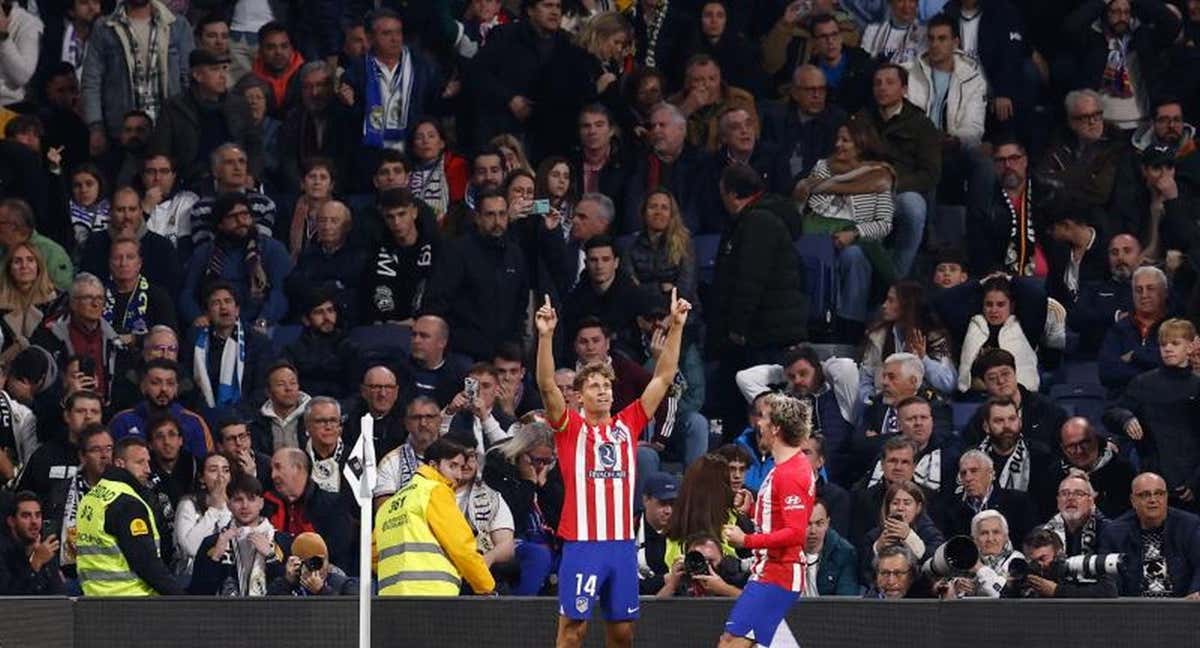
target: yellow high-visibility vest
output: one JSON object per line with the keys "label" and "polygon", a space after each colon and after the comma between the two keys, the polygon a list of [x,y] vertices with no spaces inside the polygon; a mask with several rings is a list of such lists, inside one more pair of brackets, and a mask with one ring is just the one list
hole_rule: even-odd
{"label": "yellow high-visibility vest", "polygon": [[85,596],[154,596],[157,591],[135,574],[118,546],[116,537],[105,530],[105,518],[110,505],[121,495],[129,495],[136,499],[145,508],[157,555],[161,543],[153,510],[132,487],[122,482],[102,478],[80,501],[76,519],[77,571]]}
{"label": "yellow high-visibility vest", "polygon": [[449,488],[444,484],[424,473],[430,468],[423,465],[410,482],[385,502],[377,512],[375,532],[378,555],[377,571],[379,594],[385,596],[454,596],[459,594],[461,583],[460,573],[444,552],[430,527],[427,515],[430,498],[436,487]]}

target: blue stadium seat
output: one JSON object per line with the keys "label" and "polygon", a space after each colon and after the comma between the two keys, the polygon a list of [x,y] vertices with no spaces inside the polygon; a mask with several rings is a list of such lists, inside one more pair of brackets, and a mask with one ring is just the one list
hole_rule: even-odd
{"label": "blue stadium seat", "polygon": [[713,281],[717,254],[720,239],[720,235],[699,235],[692,238],[696,261],[698,282],[707,285],[711,285]]}
{"label": "blue stadium seat", "polygon": [[981,404],[980,402],[961,402],[951,401],[952,417],[952,424],[955,432],[961,434],[970,420]]}
{"label": "blue stadium seat", "polygon": [[806,292],[809,298],[809,309],[810,319],[825,322],[832,321],[835,274],[835,252],[832,240],[828,235],[805,235],[797,239],[794,244],[804,276]]}
{"label": "blue stadium seat", "polygon": [[284,348],[299,338],[303,330],[303,326],[292,324],[294,325],[276,325],[270,332],[270,338],[276,354],[281,354]]}
{"label": "blue stadium seat", "polygon": [[1094,361],[1075,362],[1069,361],[1064,363],[1062,381],[1068,385],[1099,385],[1100,383],[1098,372],[1098,362]]}
{"label": "blue stadium seat", "polygon": [[375,325],[355,327],[349,331],[348,336],[353,343],[357,345],[364,358],[381,359],[404,358],[409,352],[411,340],[411,330],[407,327],[394,324],[379,324]]}
{"label": "blue stadium seat", "polygon": [[1107,404],[1107,391],[1102,385],[1083,383],[1069,383],[1052,386],[1050,396],[1053,400],[1067,411],[1069,415],[1085,417],[1101,433],[1105,432],[1102,420],[1102,416]]}

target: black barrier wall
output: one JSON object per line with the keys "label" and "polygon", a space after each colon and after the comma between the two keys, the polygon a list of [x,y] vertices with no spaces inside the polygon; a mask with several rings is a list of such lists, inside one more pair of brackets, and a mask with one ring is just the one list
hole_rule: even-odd
{"label": "black barrier wall", "polygon": [[[787,621],[802,648],[917,647],[923,648],[1114,647],[1123,648],[1200,646],[1200,603],[1170,600],[1072,601],[864,601],[848,599],[815,599],[796,604]],[[171,598],[149,599],[5,599],[0,604],[0,647],[124,648],[134,646],[168,646],[174,648],[285,647],[357,647],[357,603],[353,598],[325,599],[278,598],[262,599]],[[373,647],[553,647],[558,603],[551,599],[463,598],[455,599],[377,599],[373,607]],[[644,600],[634,643],[640,646],[714,647],[732,600]],[[602,629],[596,623],[589,633],[588,647],[602,647]]]}

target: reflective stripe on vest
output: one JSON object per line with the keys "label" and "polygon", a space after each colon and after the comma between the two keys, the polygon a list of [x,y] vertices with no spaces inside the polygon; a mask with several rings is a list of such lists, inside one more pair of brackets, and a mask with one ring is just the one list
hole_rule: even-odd
{"label": "reflective stripe on vest", "polygon": [[386,596],[453,596],[458,594],[461,586],[461,576],[441,547],[429,526],[426,514],[433,490],[447,486],[418,473],[407,485],[392,496],[379,510],[376,521],[378,556],[377,574],[379,579],[379,594]]}
{"label": "reflective stripe on vest", "polygon": [[148,596],[157,594],[152,588],[135,574],[119,548],[116,536],[109,534],[104,528],[108,508],[121,495],[131,496],[144,506],[157,555],[160,537],[153,511],[131,486],[121,482],[102,479],[80,500],[77,518],[77,570],[85,596]]}

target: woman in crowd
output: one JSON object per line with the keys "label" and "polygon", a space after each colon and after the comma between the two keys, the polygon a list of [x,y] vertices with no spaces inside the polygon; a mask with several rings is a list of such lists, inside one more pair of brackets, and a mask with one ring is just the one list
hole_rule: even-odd
{"label": "woman in crowd", "polygon": [[937,317],[927,303],[925,290],[918,282],[904,279],[889,288],[881,308],[878,321],[868,330],[860,371],[859,399],[864,401],[873,396],[876,388],[876,376],[884,358],[898,352],[912,353],[921,359],[925,370],[925,383],[944,396],[953,393],[957,376],[953,362],[953,354],[949,338]]}
{"label": "woman in crowd", "polygon": [[9,252],[4,271],[0,277],[0,330],[3,334],[3,346],[0,352],[0,360],[7,361],[29,346],[29,339],[51,313],[62,295],[56,290],[47,272],[44,258],[39,250],[29,242],[15,244]]}
{"label": "woman in crowd", "polygon": [[1033,345],[1016,317],[1012,287],[1005,277],[992,277],[982,283],[983,301],[982,312],[971,317],[963,343],[958,374],[958,389],[963,392],[982,389],[982,379],[973,380],[972,366],[981,351],[990,348],[1001,348],[1011,353],[1015,357],[1018,382],[1027,389],[1034,392],[1038,391],[1040,384],[1037,356]]}
{"label": "woman in crowd", "polygon": [[563,503],[562,477],[556,464],[553,431],[537,413],[529,413],[511,428],[512,438],[487,452],[483,473],[484,483],[501,494],[512,513],[517,541],[516,554],[520,569],[511,592],[516,595],[538,595],[551,571],[557,543],[554,530],[557,526]]}
{"label": "woman in crowd", "polygon": [[528,159],[523,145],[515,136],[505,133],[492,138],[489,143],[501,152],[506,173],[511,173],[516,170],[521,169],[532,173],[533,169]]}
{"label": "woman in crowd", "polygon": [[625,255],[631,266],[635,280],[641,285],[658,285],[664,294],[669,294],[672,289],[677,289],[680,297],[697,304],[697,282],[695,270],[695,256],[690,233],[683,221],[679,206],[672,194],[667,189],[658,189],[651,192],[644,201],[641,212],[643,226],[634,239]]}
{"label": "woman in crowd", "polygon": [[[727,524],[736,524],[748,532],[753,532],[753,522],[734,508],[734,494],[729,475],[729,463],[724,457],[709,452],[696,460],[686,469],[666,532],[667,540],[664,562],[669,566],[684,558],[686,540],[697,533],[706,533],[716,538],[722,538],[721,529]],[[722,554],[730,556],[738,555],[734,547],[722,541]]]}
{"label": "woman in crowd", "polygon": [[317,229],[317,218],[322,206],[333,199],[335,183],[333,162],[326,158],[316,157],[302,162],[302,174],[301,194],[297,197],[292,213],[289,229],[288,248],[294,264],[304,250],[315,241]]}
{"label": "woman in crowd", "polygon": [[70,176],[71,197],[69,201],[70,219],[74,235],[74,248],[73,261],[78,264],[80,255],[91,233],[106,230],[110,216],[110,202],[106,196],[104,177],[103,173],[97,165],[86,161],[74,168]]}
{"label": "woman in crowd", "polygon": [[706,0],[701,6],[699,14],[699,30],[690,54],[707,54],[716,60],[722,72],[722,79],[730,85],[744,89],[757,96],[762,96],[766,89],[766,77],[761,64],[757,45],[751,44],[741,33],[741,26],[735,23],[735,16],[730,15],[728,3],[724,0]]}
{"label": "woman in crowd", "polygon": [[538,200],[548,200],[550,209],[556,210],[563,217],[563,232],[565,238],[569,236],[571,222],[570,217],[573,213],[574,205],[578,198],[578,191],[572,182],[570,165],[567,159],[561,156],[552,156],[545,159],[539,166],[535,180],[534,198]]}
{"label": "woman in crowd", "polygon": [[228,500],[226,490],[235,472],[241,472],[240,464],[232,457],[224,453],[210,453],[205,458],[193,484],[191,492],[180,499],[176,513],[174,527],[176,550],[176,573],[190,577],[196,553],[205,538],[222,530],[231,523],[232,515],[227,506]]}
{"label": "woman in crowd", "polygon": [[869,582],[872,572],[872,564],[881,549],[889,545],[904,544],[921,562],[943,543],[943,536],[927,513],[924,490],[910,480],[888,486],[880,508],[879,525],[867,532],[859,549],[860,563],[865,580]]}
{"label": "woman in crowd", "polygon": [[120,237],[112,242],[109,252],[109,277],[105,285],[106,291],[103,317],[121,337],[127,346],[133,344],[135,339],[145,335],[153,326],[161,324],[177,329],[174,303],[168,292],[161,286],[149,282],[142,273],[143,265],[139,241],[131,237]]}
{"label": "woman in crowd", "polygon": [[263,143],[263,178],[256,178],[260,183],[275,180],[280,169],[279,150],[279,137],[281,122],[267,114],[269,107],[275,105],[274,91],[269,83],[253,74],[246,74],[233,89],[242,95],[249,106],[252,124],[260,131]]}
{"label": "woman in crowd", "polygon": [[438,217],[445,213],[450,204],[463,200],[468,182],[469,166],[466,160],[448,150],[444,131],[437,119],[422,118],[409,128],[408,152],[413,159],[413,168],[409,175],[409,188],[415,196],[431,206]]}
{"label": "woman in crowd", "polygon": [[891,231],[894,206],[892,195],[895,183],[895,171],[885,161],[884,146],[874,128],[865,119],[854,119],[837,130],[833,156],[816,162],[809,176],[798,183],[793,196],[804,205],[805,216],[803,227],[805,234],[830,234],[837,253],[838,287],[836,297],[837,320],[847,339],[856,339],[867,319],[867,310],[873,277],[889,286],[896,278],[896,272],[889,253],[884,248],[883,241]]}
{"label": "woman in crowd", "polygon": [[587,81],[587,87],[580,88],[585,103],[600,102],[614,112],[620,110],[622,79],[629,68],[630,56],[634,36],[633,27],[622,13],[607,11],[595,15],[580,30],[576,42],[589,56],[585,60],[586,70],[579,71],[581,81]]}

